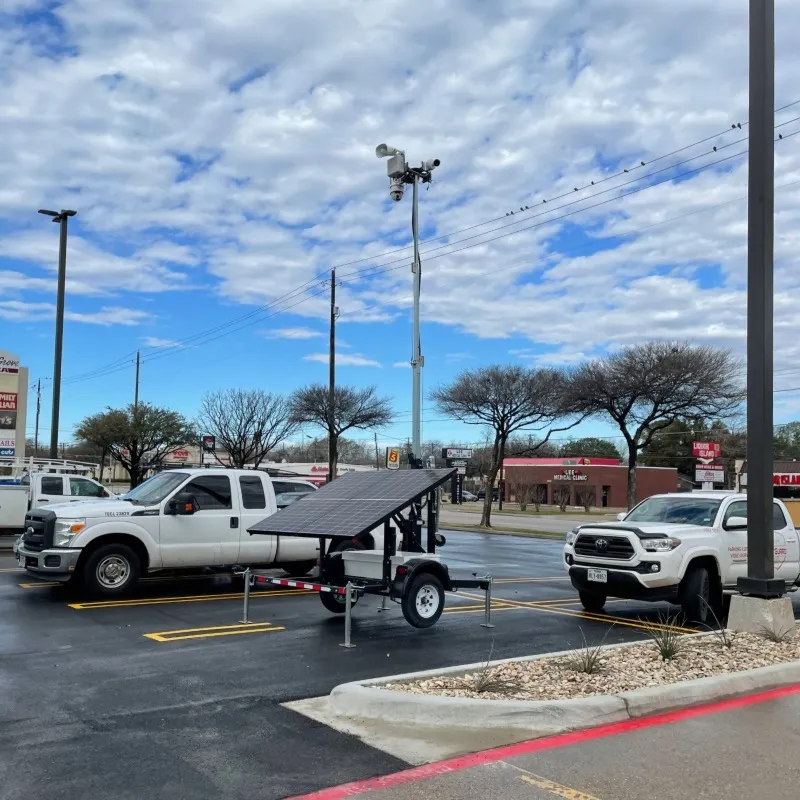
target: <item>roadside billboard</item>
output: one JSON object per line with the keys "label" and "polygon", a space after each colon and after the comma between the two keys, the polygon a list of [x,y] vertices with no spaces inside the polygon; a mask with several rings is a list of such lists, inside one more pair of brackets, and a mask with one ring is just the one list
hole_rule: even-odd
{"label": "roadside billboard", "polygon": [[19,356],[0,349],[0,457],[24,456],[25,449],[27,392],[28,388],[28,369],[22,366]]}

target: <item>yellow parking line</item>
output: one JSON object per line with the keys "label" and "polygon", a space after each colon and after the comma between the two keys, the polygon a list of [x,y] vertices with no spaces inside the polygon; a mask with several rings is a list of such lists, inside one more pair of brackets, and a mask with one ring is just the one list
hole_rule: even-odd
{"label": "yellow parking line", "polygon": [[570,787],[565,786],[545,778],[531,774],[519,776],[522,781],[545,791],[552,795],[569,800],[599,800],[599,798]]}
{"label": "yellow parking line", "polygon": [[17,585],[25,589],[39,588],[42,587],[48,587],[65,586],[66,584],[59,582],[55,581],[51,582],[41,581],[42,582],[36,581],[35,582],[25,583],[20,583]]}
{"label": "yellow parking line", "polygon": [[[167,597],[134,599],[128,600],[102,600],[67,604],[70,608],[78,610],[89,610],[99,608],[110,608],[165,604],[198,602],[243,599],[243,592],[211,595],[202,595]],[[290,590],[250,592],[250,598],[295,595],[306,595],[314,593],[308,590],[288,589]]]}
{"label": "yellow parking line", "polygon": [[493,579],[493,583],[513,583],[536,582],[568,582],[571,580],[567,577],[559,576],[553,577],[533,577],[529,578],[523,577],[501,578]]}
{"label": "yellow parking line", "polygon": [[285,630],[285,627],[275,626],[269,622],[263,623],[240,623],[235,625],[217,626],[202,628],[195,628],[156,632],[143,634],[145,638],[164,643],[192,639],[209,638],[254,633],[276,632]]}
{"label": "yellow parking line", "polygon": [[21,572],[25,570],[21,568],[2,568],[0,572],[6,573],[4,572]]}

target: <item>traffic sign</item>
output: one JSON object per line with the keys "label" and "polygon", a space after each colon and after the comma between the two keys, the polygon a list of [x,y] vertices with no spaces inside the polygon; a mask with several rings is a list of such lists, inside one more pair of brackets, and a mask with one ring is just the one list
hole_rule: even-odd
{"label": "traffic sign", "polygon": [[399,448],[390,448],[386,447],[386,463],[387,469],[399,469],[401,456]]}

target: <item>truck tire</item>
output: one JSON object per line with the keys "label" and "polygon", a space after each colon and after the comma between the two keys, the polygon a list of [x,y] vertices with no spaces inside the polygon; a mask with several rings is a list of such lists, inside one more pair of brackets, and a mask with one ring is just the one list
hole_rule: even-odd
{"label": "truck tire", "polygon": [[279,568],[292,577],[306,577],[317,564],[317,559],[312,560],[301,561],[279,564]]}
{"label": "truck tire", "polygon": [[602,613],[608,596],[604,593],[589,591],[579,591],[579,599],[585,610],[592,613]]}
{"label": "truck tire", "polygon": [[424,572],[414,577],[408,590],[402,598],[401,607],[403,615],[409,624],[417,628],[426,628],[435,624],[443,612],[445,601],[445,595],[442,583],[438,577],[432,573]]}
{"label": "truck tire", "polygon": [[707,621],[711,601],[712,581],[707,568],[703,566],[695,566],[689,568],[683,580],[681,590],[681,605],[683,613],[688,621],[703,624]]}
{"label": "truck tire", "polygon": [[[320,592],[320,600],[325,608],[332,613],[339,614],[344,614],[346,611],[346,599],[344,595],[335,594],[331,592]],[[359,598],[356,594],[352,599],[351,608],[357,604]]]}
{"label": "truck tire", "polygon": [[345,539],[329,549],[329,552],[341,552],[357,550],[364,550],[366,549],[362,543],[349,539]]}
{"label": "truck tire", "polygon": [[118,597],[131,590],[138,580],[140,572],[140,561],[136,553],[128,545],[112,543],[100,547],[89,555],[84,565],[82,575],[84,587],[91,595],[101,597]]}

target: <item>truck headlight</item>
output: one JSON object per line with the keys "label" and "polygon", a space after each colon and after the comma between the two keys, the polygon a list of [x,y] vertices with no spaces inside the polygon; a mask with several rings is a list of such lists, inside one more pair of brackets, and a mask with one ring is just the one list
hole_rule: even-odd
{"label": "truck headlight", "polygon": [[566,533],[566,545],[573,545],[577,537],[577,531],[573,530]]}
{"label": "truck headlight", "polygon": [[662,537],[664,538],[642,539],[641,541],[642,547],[649,552],[669,552],[680,546],[681,540],[671,537]]}
{"label": "truck headlight", "polygon": [[56,520],[55,527],[54,546],[59,547],[64,547],[69,546],[73,537],[80,533],[86,526],[86,521],[83,517],[79,519]]}

